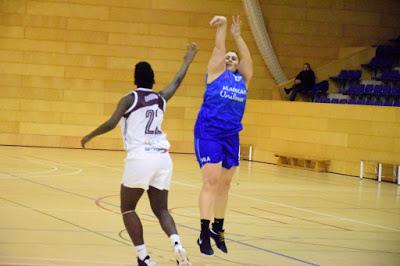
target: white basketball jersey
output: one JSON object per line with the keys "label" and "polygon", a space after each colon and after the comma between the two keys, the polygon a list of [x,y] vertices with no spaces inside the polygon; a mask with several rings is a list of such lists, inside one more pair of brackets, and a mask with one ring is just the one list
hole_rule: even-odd
{"label": "white basketball jersey", "polygon": [[125,113],[120,122],[125,149],[127,150],[128,154],[127,158],[143,158],[154,152],[158,153],[168,151],[170,144],[167,139],[161,128],[163,119],[164,112],[166,107],[166,103],[165,99],[151,89],[139,88],[130,94],[134,100],[132,105]]}

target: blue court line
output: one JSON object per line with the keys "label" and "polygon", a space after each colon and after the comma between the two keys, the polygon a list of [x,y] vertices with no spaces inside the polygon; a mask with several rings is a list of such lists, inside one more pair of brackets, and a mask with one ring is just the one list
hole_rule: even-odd
{"label": "blue court line", "polygon": [[235,243],[239,244],[256,249],[262,251],[276,255],[300,262],[304,264],[316,266],[319,266],[319,264],[314,264],[316,263],[311,262],[301,259],[288,255],[271,250],[257,246],[252,245],[247,243],[232,239],[226,238],[226,239]]}
{"label": "blue court line", "polygon": [[[259,250],[268,253],[279,256],[299,262],[305,264],[315,266],[319,266],[319,264],[314,263],[291,256],[271,250],[252,245],[241,241],[228,238],[225,239],[241,245]],[[73,192],[54,186],[49,185],[42,183],[26,178],[8,173],[7,174],[32,183],[50,188],[56,190],[72,195],[96,201],[96,199],[79,193]],[[182,227],[198,232],[200,231],[196,228],[177,223],[181,227]],[[101,234],[95,231],[73,224],[73,225],[81,228],[85,230],[93,232],[99,235],[103,234]],[[140,213],[143,215],[154,218],[156,216],[144,213]],[[103,203],[116,207],[120,206],[115,204],[105,202]],[[32,209],[47,215],[49,214],[42,212],[38,210]],[[105,237],[111,239],[115,241],[113,238],[103,235]],[[51,162],[55,162],[47,159],[43,159]],[[62,219],[56,217],[52,217],[60,220]],[[25,207],[28,207],[21,204],[19,204]],[[71,224],[73,223],[67,222]]]}
{"label": "blue court line", "polygon": [[[230,241],[241,245],[259,250],[268,253],[279,256],[289,259],[297,261],[307,265],[318,266],[320,265],[318,264],[301,259],[288,255],[271,250],[257,246],[253,245],[237,240],[236,240],[229,238],[225,238],[225,239]],[[179,225],[181,227],[195,231],[199,232],[199,230],[195,228],[186,225],[176,224]]]}

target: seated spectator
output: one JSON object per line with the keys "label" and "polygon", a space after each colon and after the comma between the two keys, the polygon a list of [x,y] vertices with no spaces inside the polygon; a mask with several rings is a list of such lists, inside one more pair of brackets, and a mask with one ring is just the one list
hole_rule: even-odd
{"label": "seated spectator", "polygon": [[314,72],[311,68],[310,64],[309,63],[305,63],[303,67],[303,69],[295,78],[293,87],[288,89],[284,88],[284,89],[287,95],[291,92],[290,98],[289,96],[290,101],[294,101],[296,97],[296,95],[300,92],[305,92],[308,90],[312,89],[315,84],[315,76]]}

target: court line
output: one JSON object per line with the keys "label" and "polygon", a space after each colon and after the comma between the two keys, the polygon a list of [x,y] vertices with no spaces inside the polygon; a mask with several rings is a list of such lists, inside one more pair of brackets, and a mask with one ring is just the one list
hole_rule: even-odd
{"label": "court line", "polygon": [[[289,259],[309,265],[315,266],[319,266],[319,264],[314,263],[304,260],[288,255],[278,252],[264,248],[246,243],[239,240],[235,240],[227,237],[224,239],[234,243],[248,247],[261,251]],[[180,224],[179,225],[179,226],[184,228],[196,231],[200,231],[196,228],[194,228],[186,225]]]}
{"label": "court line", "polygon": [[240,211],[232,209],[230,211],[236,212],[237,213],[246,215],[252,217],[266,220],[278,223],[284,224],[288,224],[288,223],[277,220],[272,219],[260,216],[255,215],[250,213]]}
{"label": "court line", "polygon": [[[0,199],[2,199],[6,201],[11,202],[17,205],[31,210],[42,214],[53,218],[74,226],[84,230],[112,240],[116,241],[125,245],[131,246],[131,245],[117,239],[108,236],[96,231],[87,228],[73,223],[55,216],[39,210],[11,200],[5,198],[1,196],[0,195]],[[31,179],[12,174],[8,173],[7,174],[9,175],[25,181],[30,182],[34,184],[39,185],[46,187],[66,193],[92,200],[96,200],[95,199],[78,193],[72,192],[56,187],[45,184],[35,181],[31,180]],[[79,168],[74,167],[74,168],[79,169]]]}
{"label": "court line", "polygon": [[[400,229],[381,225],[369,223],[349,218],[345,217],[338,216],[325,213],[311,210],[286,204],[272,201],[265,200],[257,198],[246,196],[241,195],[236,193],[230,193],[230,195],[240,198],[267,203],[267,204],[274,205],[296,210],[310,213],[322,216],[333,218],[337,220],[341,220],[359,224],[367,225],[373,227],[384,229],[397,232],[400,232]],[[190,187],[197,187],[193,185],[177,181],[173,181],[173,183],[175,183],[179,185]]]}
{"label": "court line", "polygon": [[[54,172],[58,170],[58,167],[53,165],[48,165],[48,164],[40,162],[33,162],[40,165],[43,165],[48,167],[50,166],[51,169],[43,171],[44,172],[36,172],[32,174],[36,175],[40,175],[49,173]],[[7,157],[5,158],[10,159],[22,161],[24,159],[22,159],[18,157],[12,156],[5,156],[4,154],[0,154],[0,156]],[[14,158],[11,158],[12,157]]]}
{"label": "court line", "polygon": [[[346,209],[352,209],[361,210],[359,209],[366,210],[370,210],[378,212],[390,214],[395,215],[400,215],[400,213],[396,213],[389,211],[385,211],[388,210],[400,210],[397,208],[380,208],[378,209],[374,208],[358,207],[358,206],[351,203],[349,203],[341,201],[329,199],[326,199],[322,197],[318,197],[322,200],[335,203],[343,204],[351,206],[352,207],[347,207]],[[339,209],[344,209],[346,208],[344,207],[343,207]],[[332,209],[334,208],[329,208]]]}
{"label": "court line", "polygon": [[[77,233],[81,233],[86,231],[80,230],[61,229],[45,229],[29,228],[25,228],[17,227],[19,228],[13,227],[3,227],[1,228],[0,229],[2,231],[7,231],[12,230],[17,231],[21,231],[40,232],[62,232]],[[114,231],[104,231],[103,229],[103,232],[110,233],[114,233]]]}
{"label": "court line", "polygon": [[[185,206],[169,208],[170,213],[172,214],[172,213],[177,216],[183,217],[194,220],[198,221],[198,207],[197,205],[195,206],[191,206],[183,207]],[[239,214],[230,214],[229,216],[233,219],[242,219],[247,216],[250,216],[247,214],[241,214],[237,213]],[[191,214],[183,214],[175,211],[175,210],[182,209],[187,209],[190,208],[195,209],[189,213]],[[266,217],[260,217],[254,216],[258,218],[260,218],[259,221],[255,221],[257,220],[253,219],[253,224],[257,224],[257,225],[261,224],[265,225],[264,221],[261,220]],[[247,222],[243,222],[243,224],[248,224]],[[268,226],[276,226],[272,224],[271,224]],[[237,221],[236,223],[239,224],[241,223]],[[238,234],[238,235],[243,236],[242,234]],[[232,235],[231,232],[230,235]]]}
{"label": "court line", "polygon": [[[121,215],[121,212],[117,212],[109,208],[107,208],[104,206],[102,204],[114,206],[112,207],[120,207],[118,204],[118,206],[114,204],[109,203],[103,200],[110,197],[118,196],[120,195],[108,195],[99,198],[95,200],[95,204],[100,208],[106,211],[108,211],[118,215]],[[159,224],[158,223],[158,221],[156,222],[156,221],[144,218],[140,220]]]}
{"label": "court line", "polygon": [[[36,182],[25,177],[23,177],[9,173],[6,173],[7,175],[15,177],[21,180],[27,181],[39,185],[45,186],[49,188],[53,189],[78,196],[79,196],[87,198],[94,200],[92,198],[76,193],[72,193],[69,191],[64,190],[59,188],[38,182]],[[75,226],[77,226],[83,229],[87,229],[64,220],[52,215],[46,213],[17,202],[3,198],[0,197],[0,199],[7,200],[13,203],[18,205],[38,212],[42,214],[47,215],[55,219],[57,219]],[[79,173],[83,170],[78,168],[74,167],[72,168],[78,169],[78,172],[71,172],[67,174],[72,175]],[[85,231],[87,231],[104,236],[101,234],[95,231],[89,229]],[[128,243],[120,242],[122,243],[131,246],[130,240],[129,243]],[[97,204],[98,202],[96,201],[96,205],[100,206]],[[119,213],[114,212],[114,213],[119,214]],[[111,238],[110,239],[116,240],[115,239]],[[49,161],[51,160],[47,160],[45,161]],[[105,237],[109,238],[109,237],[105,236]],[[62,164],[57,163],[60,165]],[[107,202],[104,203],[107,204]],[[121,241],[115,240],[118,241],[119,242]],[[47,165],[49,164],[48,162]],[[113,210],[108,210],[111,211]]]}
{"label": "court line", "polygon": [[[102,234],[96,231],[92,230],[86,228],[72,223],[52,215],[19,203],[8,200],[8,201],[20,206],[25,207],[32,210],[48,216],[53,217],[53,218],[64,222],[75,226],[84,230],[98,235],[103,236],[109,239],[122,243],[127,246],[132,246],[131,242],[127,243],[127,242],[112,238]],[[31,179],[8,173],[7,172],[8,175],[13,176],[21,180],[33,183],[34,184],[46,187],[51,189],[60,191],[68,194],[73,195],[94,201],[97,199],[88,196],[73,192],[69,191],[56,187],[45,184],[35,181],[31,180]],[[118,207],[117,205],[105,202],[103,203],[106,204]],[[146,214],[140,213],[144,215],[154,218],[156,218],[152,215]],[[7,199],[3,198],[0,195],[0,199],[2,199],[7,201]],[[46,160],[50,162],[52,161],[48,160]]]}
{"label": "court line", "polygon": [[[42,161],[45,161],[40,163],[43,165],[47,165],[58,168],[56,169],[58,170],[62,170],[58,167],[56,166],[61,166],[67,168],[72,168],[70,169],[61,169],[64,170],[69,170],[74,169],[76,170],[71,172],[65,173],[63,173],[55,175],[55,176],[59,176],[74,175],[79,173],[83,171],[83,169],[78,167],[70,166],[67,165],[53,160],[49,160],[44,158],[39,157],[30,155],[22,155],[23,157],[28,158],[30,158],[27,160],[39,162]],[[23,160],[22,158],[16,157],[14,155],[14,158],[19,158],[17,159]],[[53,163],[51,164],[47,163],[49,162]],[[30,159],[33,158],[34,160]]]}
{"label": "court line", "polygon": [[[252,248],[261,251],[275,255],[276,255],[299,262],[309,265],[316,266],[320,265],[301,259],[288,255],[271,250],[257,246],[253,245],[237,240],[236,240],[229,238],[225,238],[225,239],[236,243],[237,244]],[[186,225],[177,223],[178,226],[198,232],[200,231],[196,228]],[[152,215],[150,215],[146,213],[141,213],[141,215],[155,217]],[[110,203],[107,204],[112,205],[116,207],[119,207],[114,204]]]}
{"label": "court line", "polygon": [[[42,264],[44,263],[36,264],[30,264],[15,262],[11,262],[13,263],[0,264],[0,265],[5,266],[52,266],[52,264]],[[15,257],[18,258],[20,257]]]}
{"label": "court line", "polygon": [[[7,174],[9,175],[25,181],[28,182],[38,185],[42,186],[65,193],[94,201],[96,202],[98,199],[94,198],[81,194],[62,189],[62,188],[57,187],[46,184],[23,177],[16,175],[8,173]],[[59,219],[67,223],[69,223],[68,221],[62,219],[55,216],[53,216],[49,214],[48,216],[50,216],[54,218]],[[104,202],[104,204],[107,204],[112,206],[119,207],[119,205],[112,204],[110,203]],[[100,233],[99,232],[88,229],[87,231],[96,233],[96,232],[100,235],[104,235]],[[104,208],[102,208],[112,212],[119,215],[121,213],[114,212],[114,211]],[[131,246],[131,243],[121,242],[125,244]],[[41,213],[46,214],[45,212],[42,212],[38,210],[37,211]],[[116,239],[107,236],[105,237],[112,239]],[[151,215],[150,215],[147,215],[153,218],[155,217]],[[36,211],[37,210],[32,208],[32,210]],[[21,204],[19,205],[23,206],[25,205]],[[83,230],[86,227],[82,227]],[[117,240],[116,241],[120,242],[121,241]],[[2,198],[0,195],[0,199]],[[71,224],[75,225],[75,224],[71,223]],[[79,227],[79,225],[76,225],[77,226]],[[11,199],[10,202],[12,202]]]}
{"label": "court line", "polygon": [[[149,245],[147,242],[146,245],[150,251],[150,249],[151,249],[154,255],[154,250],[165,253],[171,254],[171,249],[166,247],[160,248],[155,246]],[[125,228],[121,230],[120,230],[118,234],[119,237],[125,241],[129,242],[127,243],[132,243],[132,241],[130,238],[128,233]],[[160,258],[170,261],[171,259],[174,263],[175,261],[170,256],[169,254],[167,258],[165,255],[162,255],[158,254],[157,256]],[[191,254],[190,257],[191,258],[193,259],[195,257],[200,258],[201,256],[202,255],[197,255]],[[165,233],[163,231],[159,233],[162,237],[163,238],[165,237]],[[123,235],[127,234],[126,235],[126,236]],[[155,255],[154,258],[156,258]]]}
{"label": "court line", "polygon": [[[338,216],[325,213],[311,210],[282,203],[279,202],[269,201],[252,197],[246,196],[241,195],[236,193],[230,193],[230,195],[237,197],[246,199],[254,201],[258,201],[273,205],[284,207],[295,210],[300,211],[311,213],[316,215],[323,216],[335,219],[341,221],[346,221],[352,223],[367,225],[368,226],[398,232],[400,232],[400,229],[395,228],[376,224],[369,223],[345,217]],[[171,182],[186,187],[198,188],[198,186],[182,182],[176,181]],[[112,167],[90,163],[92,165],[109,169],[116,171],[121,171],[119,169]],[[342,228],[340,229],[347,230]]]}
{"label": "court line", "polygon": [[[78,242],[80,241],[76,241],[73,243],[68,243],[70,244],[63,243],[59,243],[55,244],[61,249],[65,248],[66,247],[72,247],[79,248],[83,247],[98,248],[110,248],[115,247],[114,243],[102,244],[98,244],[92,243],[82,244]],[[8,247],[13,246],[15,247],[20,246],[41,246],[45,247],[49,246],[53,246],[53,243],[46,242],[42,242],[38,240],[37,241],[21,242],[16,241],[14,242],[9,241],[9,242],[5,241],[1,242],[0,240],[0,246],[7,245]],[[81,232],[89,234],[90,232],[83,231]]]}
{"label": "court line", "polygon": [[318,224],[327,226],[332,227],[339,229],[341,229],[347,231],[353,231],[353,230],[342,227],[337,226],[324,223],[317,221],[304,218],[294,216],[280,213],[255,207],[251,207],[251,208],[262,211],[269,213],[272,213],[277,214],[282,216],[286,216],[292,218],[303,220],[312,223],[316,223]]}
{"label": "court line", "polygon": [[[54,161],[52,165],[48,163],[40,162],[39,163],[37,159],[44,161],[50,161],[48,160],[32,156],[29,156],[25,155],[24,157],[32,158],[36,159],[36,163],[47,166],[53,167],[53,169],[42,172],[34,173],[34,175],[31,175],[22,173],[19,175],[23,175],[25,177],[29,178],[36,177],[37,175],[45,177],[49,177],[47,174],[54,172],[61,169],[58,166],[62,166],[63,167],[68,168],[75,169],[75,171],[65,173],[55,174],[51,174],[51,176],[61,176],[74,175],[79,173],[82,172],[82,169],[77,167],[69,166],[65,166],[67,165],[59,163]],[[23,161],[25,159],[13,156],[15,160],[19,160]],[[0,172],[0,173],[4,173],[15,177],[14,175],[7,172]],[[35,160],[29,159],[28,160],[35,162]],[[57,167],[53,165],[56,163],[55,165],[58,165]],[[62,169],[65,170],[70,170],[68,169]],[[42,174],[46,174],[45,176]]]}
{"label": "court line", "polygon": [[[241,194],[233,193],[231,191],[230,195],[232,195],[236,197],[243,198],[255,201],[259,201],[270,204],[271,205],[275,205],[288,208],[310,213],[322,216],[324,216],[336,219],[369,226],[384,229],[393,231],[400,232],[400,229],[365,222],[345,217],[343,217],[315,211],[307,209],[286,204],[277,202],[269,201],[252,197],[240,195]],[[182,182],[172,180],[172,184],[173,183],[187,187],[198,188],[198,186]],[[116,168],[97,164],[93,163],[88,164],[109,169],[120,172],[119,171],[121,170]]]}
{"label": "court line", "polygon": [[[314,263],[310,262],[277,252],[248,244],[237,240],[231,240],[239,244],[241,244],[248,247],[251,247],[260,251],[264,251],[264,252],[279,256],[309,265],[314,265],[312,266],[319,265]],[[40,185],[66,193],[93,200],[97,200],[88,196],[73,192],[67,191],[63,189],[45,184],[31,180],[27,178],[19,177],[20,179],[36,184]],[[196,228],[180,225],[180,226],[184,227],[189,228],[198,232],[199,230]],[[50,162],[54,163],[55,162],[59,164],[58,162],[46,159],[43,159],[39,157],[40,160],[41,159]],[[105,166],[97,165],[103,167],[115,170],[118,170],[115,168]],[[88,229],[90,231],[96,234],[103,235],[95,231]],[[145,214],[141,213],[144,215],[154,218],[154,216],[153,215]],[[117,240],[115,241],[117,241],[126,245],[128,243]],[[116,239],[110,238],[112,237],[104,236],[108,238],[114,240]],[[63,220],[59,218],[54,216],[55,219],[58,219]],[[38,159],[38,157],[32,157],[37,159]],[[110,205],[114,205],[115,207],[115,204],[108,204]],[[97,164],[93,164],[91,165],[95,165]],[[40,212],[39,209],[38,212]],[[45,214],[44,211],[43,214]],[[75,168],[77,167],[72,167]],[[53,215],[48,215],[51,216]]]}
{"label": "court line", "polygon": [[[367,225],[374,227],[382,228],[391,230],[398,231],[397,229],[379,225],[364,222],[344,217],[337,216],[324,213],[320,212],[313,211],[308,209],[301,208],[294,206],[281,203],[277,202],[263,200],[256,198],[245,196],[238,194],[234,193],[233,197],[234,196],[250,199],[250,200],[261,201],[269,204],[281,206],[298,210],[312,213],[337,219],[339,220],[343,220],[355,223],[359,223]],[[178,184],[195,188],[198,188],[198,186],[190,185],[189,184],[176,181],[172,181]],[[117,169],[105,166],[101,166],[103,167],[115,170],[117,170]],[[94,165],[96,164],[91,164]]]}
{"label": "court line", "polygon": [[[295,244],[307,245],[321,247],[326,247],[338,249],[344,249],[344,251],[340,250],[341,251],[332,251],[335,252],[360,252],[379,253],[396,254],[400,254],[400,252],[383,250],[362,249],[344,246],[338,246],[325,244],[299,241],[294,240],[282,239],[270,237],[257,237],[255,238],[250,238],[249,241],[253,240],[267,240],[276,241]],[[324,240],[331,240],[333,239],[327,238]],[[371,241],[371,238],[367,240]],[[346,240],[344,239],[339,239],[342,240]],[[349,240],[353,240],[355,239],[351,239]]]}
{"label": "court line", "polygon": [[290,205],[282,203],[264,200],[256,198],[245,196],[239,195],[241,194],[231,193],[235,196],[240,198],[263,202],[272,205],[274,205],[296,210],[310,213],[318,215],[336,219],[340,221],[345,221],[369,226],[388,230],[398,232],[400,232],[400,229],[390,227],[376,224],[369,223],[345,217],[342,217],[325,213],[320,212],[307,209]]}
{"label": "court line", "polygon": [[73,226],[95,234],[114,241],[121,243],[125,245],[130,246],[130,244],[127,244],[127,243],[114,238],[113,238],[101,233],[82,226],[63,219],[53,215],[34,208],[18,202],[8,199],[2,196],[0,196],[0,199],[14,204],[19,206],[33,211],[52,218],[60,221]]}
{"label": "court line", "polygon": [[[99,198],[95,200],[95,204],[100,208],[102,209],[113,213],[119,215],[122,213],[118,212],[117,212],[111,209],[107,208],[100,204],[103,203],[103,200],[112,196],[116,196],[114,195],[106,195],[108,196],[104,196]],[[104,201],[105,204],[109,204],[108,203]]]}
{"label": "court line", "polygon": [[[294,257],[281,253],[271,250],[256,246],[237,240],[231,239],[232,238],[227,238],[225,239],[236,243],[237,244],[242,245],[253,248],[257,250],[276,255],[289,259],[297,261],[305,264],[314,266],[319,265],[311,262],[310,262]],[[193,231],[199,232],[200,231],[196,228],[189,226],[177,223],[180,227],[185,227],[183,228],[189,229]],[[153,217],[155,216],[145,213],[141,213],[141,215],[142,215],[155,218]],[[115,207],[119,207],[116,205],[111,203],[107,204],[111,205]],[[101,198],[110,197],[108,196],[104,196]],[[123,239],[124,239],[121,235],[119,236]],[[236,264],[238,263],[234,262],[232,262]]]}
{"label": "court line", "polygon": [[[100,264],[111,265],[127,265],[127,263],[125,262],[117,263],[113,262],[95,261],[88,261],[64,259],[51,258],[35,257],[28,257],[8,256],[0,256],[0,258],[15,259],[23,259],[30,260],[34,259],[44,261],[46,261],[43,263],[47,263],[47,261],[56,262],[64,262],[83,263]],[[27,265],[25,264],[20,264],[13,263],[9,265]],[[40,264],[43,265],[55,265],[53,264]],[[36,265],[38,264],[33,264]]]}
{"label": "court line", "polygon": [[58,187],[53,186],[36,181],[32,180],[28,178],[12,174],[8,173],[5,173],[13,177],[15,177],[21,180],[32,183],[38,185],[53,189],[54,190],[56,190],[73,195],[75,195],[79,197],[81,197],[92,200],[96,200],[95,199],[75,192],[68,191]]}

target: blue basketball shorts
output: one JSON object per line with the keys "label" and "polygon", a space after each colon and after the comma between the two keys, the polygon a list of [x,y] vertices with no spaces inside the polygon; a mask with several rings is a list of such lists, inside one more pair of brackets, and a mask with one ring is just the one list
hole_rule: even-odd
{"label": "blue basketball shorts", "polygon": [[194,141],[196,158],[201,169],[205,164],[210,163],[217,163],[222,162],[222,166],[227,169],[229,169],[234,166],[239,166],[239,155],[240,151],[239,138],[239,133],[231,136],[219,138],[208,139],[199,138],[195,137]]}

